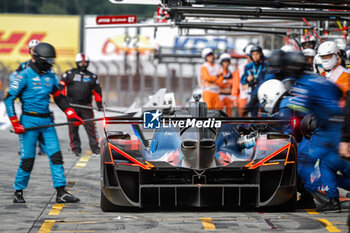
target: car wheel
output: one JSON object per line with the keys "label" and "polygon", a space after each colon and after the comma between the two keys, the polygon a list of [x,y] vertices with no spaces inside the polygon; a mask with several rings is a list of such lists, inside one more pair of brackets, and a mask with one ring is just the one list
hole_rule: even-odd
{"label": "car wheel", "polygon": [[280,210],[282,211],[291,212],[295,211],[296,207],[297,199],[297,194],[295,193],[292,198],[278,208],[282,209]]}

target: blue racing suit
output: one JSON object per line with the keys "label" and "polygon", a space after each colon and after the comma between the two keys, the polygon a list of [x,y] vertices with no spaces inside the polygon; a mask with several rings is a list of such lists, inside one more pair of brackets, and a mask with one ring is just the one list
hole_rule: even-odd
{"label": "blue racing suit", "polygon": [[[63,110],[69,108],[67,100],[60,92],[56,75],[49,71],[43,74],[38,74],[35,70],[35,66],[30,66],[18,73],[13,73],[10,82],[10,87],[5,102],[8,115],[10,117],[16,116],[14,105],[14,101],[18,96],[22,104],[22,115],[20,121],[25,128],[53,124],[49,110],[50,94],[53,94],[55,102]],[[14,186],[14,190],[21,190],[27,187],[31,172],[33,167],[35,156],[36,143],[40,139],[45,151],[49,158],[52,178],[54,188],[61,187],[66,185],[66,180],[64,175],[63,160],[59,145],[58,138],[54,127],[48,127],[35,130],[31,130],[19,135],[20,147],[20,154],[21,158]]]}
{"label": "blue racing suit", "polygon": [[[261,63],[256,64],[253,62],[250,63],[245,66],[244,73],[241,78],[241,84],[244,85],[248,84],[250,88],[250,98],[249,102],[245,108],[250,110],[252,116],[257,116],[259,106],[257,96],[257,92],[260,85],[265,81],[265,77],[267,73],[267,64],[264,59]],[[254,79],[250,82],[247,81],[248,76],[252,75]]]}
{"label": "blue racing suit", "polygon": [[[307,191],[312,192],[316,191],[321,184],[320,180],[314,183],[311,180],[311,173],[313,172],[316,161],[313,157],[310,156],[309,149],[310,141],[304,138],[298,143],[298,163],[297,167],[298,171],[298,175],[304,183],[304,187]],[[297,112],[293,111],[289,106],[291,101],[294,98],[290,96],[285,96],[281,101],[279,107],[278,113],[279,117],[285,118],[291,120],[294,118],[298,120],[302,118],[304,114]],[[289,134],[293,134],[294,129],[291,123],[284,126],[284,133]]]}
{"label": "blue racing suit", "polygon": [[290,100],[289,107],[292,109],[306,113],[312,112],[318,118],[318,128],[310,140],[310,156],[315,160],[320,159],[320,168],[322,176],[322,184],[325,186],[327,197],[331,198],[335,198],[339,197],[338,186],[347,187],[346,183],[340,184],[336,174],[338,170],[343,170],[350,169],[350,164],[339,159],[338,150],[337,150],[341,135],[341,124],[331,120],[331,119],[342,115],[342,112],[338,104],[338,103],[342,96],[341,90],[334,84],[328,81],[324,77],[314,74],[308,73],[301,76],[293,88],[291,93],[294,97]]}

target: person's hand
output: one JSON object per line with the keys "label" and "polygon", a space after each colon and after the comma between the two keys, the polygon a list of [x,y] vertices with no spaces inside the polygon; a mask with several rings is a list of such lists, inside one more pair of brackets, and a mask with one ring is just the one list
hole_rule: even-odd
{"label": "person's hand", "polygon": [[339,154],[343,157],[349,159],[350,159],[350,154],[349,150],[350,144],[349,142],[340,142],[339,147]]}
{"label": "person's hand", "polygon": [[255,78],[251,75],[249,75],[247,78],[247,82],[250,82]]}
{"label": "person's hand", "polygon": [[96,102],[98,109],[98,111],[103,111],[103,107],[102,102],[98,101],[100,102]]}
{"label": "person's hand", "polygon": [[85,125],[84,121],[78,116],[74,110],[75,109],[69,108],[68,107],[65,111],[65,113],[68,119],[74,121],[73,125],[76,126],[80,126],[81,124]]}
{"label": "person's hand", "polygon": [[14,116],[10,118],[10,120],[13,126],[14,130],[14,131],[16,134],[20,134],[25,133],[25,128],[20,123],[18,120],[17,116]]}

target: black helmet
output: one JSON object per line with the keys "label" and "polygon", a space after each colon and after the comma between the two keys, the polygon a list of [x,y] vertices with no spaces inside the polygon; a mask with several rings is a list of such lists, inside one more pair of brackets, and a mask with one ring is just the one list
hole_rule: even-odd
{"label": "black helmet", "polygon": [[309,114],[305,116],[301,122],[300,126],[300,130],[303,135],[306,139],[310,139],[312,135],[316,129],[318,124],[316,116],[312,114]]}
{"label": "black helmet", "polygon": [[289,75],[295,78],[299,78],[304,72],[306,68],[307,63],[304,54],[301,52],[296,52],[294,53],[287,53],[285,57],[287,58],[288,62],[286,63],[287,65],[285,66],[286,72]]}
{"label": "black helmet", "polygon": [[257,51],[261,53],[262,55],[263,53],[262,48],[260,46],[256,45],[255,44],[252,48],[251,46],[250,52],[250,56],[252,52]]}
{"label": "black helmet", "polygon": [[54,58],[56,58],[56,53],[54,48],[51,44],[45,43],[40,43],[34,48],[33,57],[34,59],[37,64],[37,66],[40,70],[41,71],[46,71],[50,69],[54,63]]}

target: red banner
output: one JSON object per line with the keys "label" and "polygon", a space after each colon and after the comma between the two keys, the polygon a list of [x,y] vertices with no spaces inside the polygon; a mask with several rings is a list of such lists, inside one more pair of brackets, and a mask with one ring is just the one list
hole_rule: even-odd
{"label": "red banner", "polygon": [[111,24],[133,24],[137,23],[137,16],[135,15],[125,15],[121,16],[97,16],[96,18],[96,22],[98,25]]}

